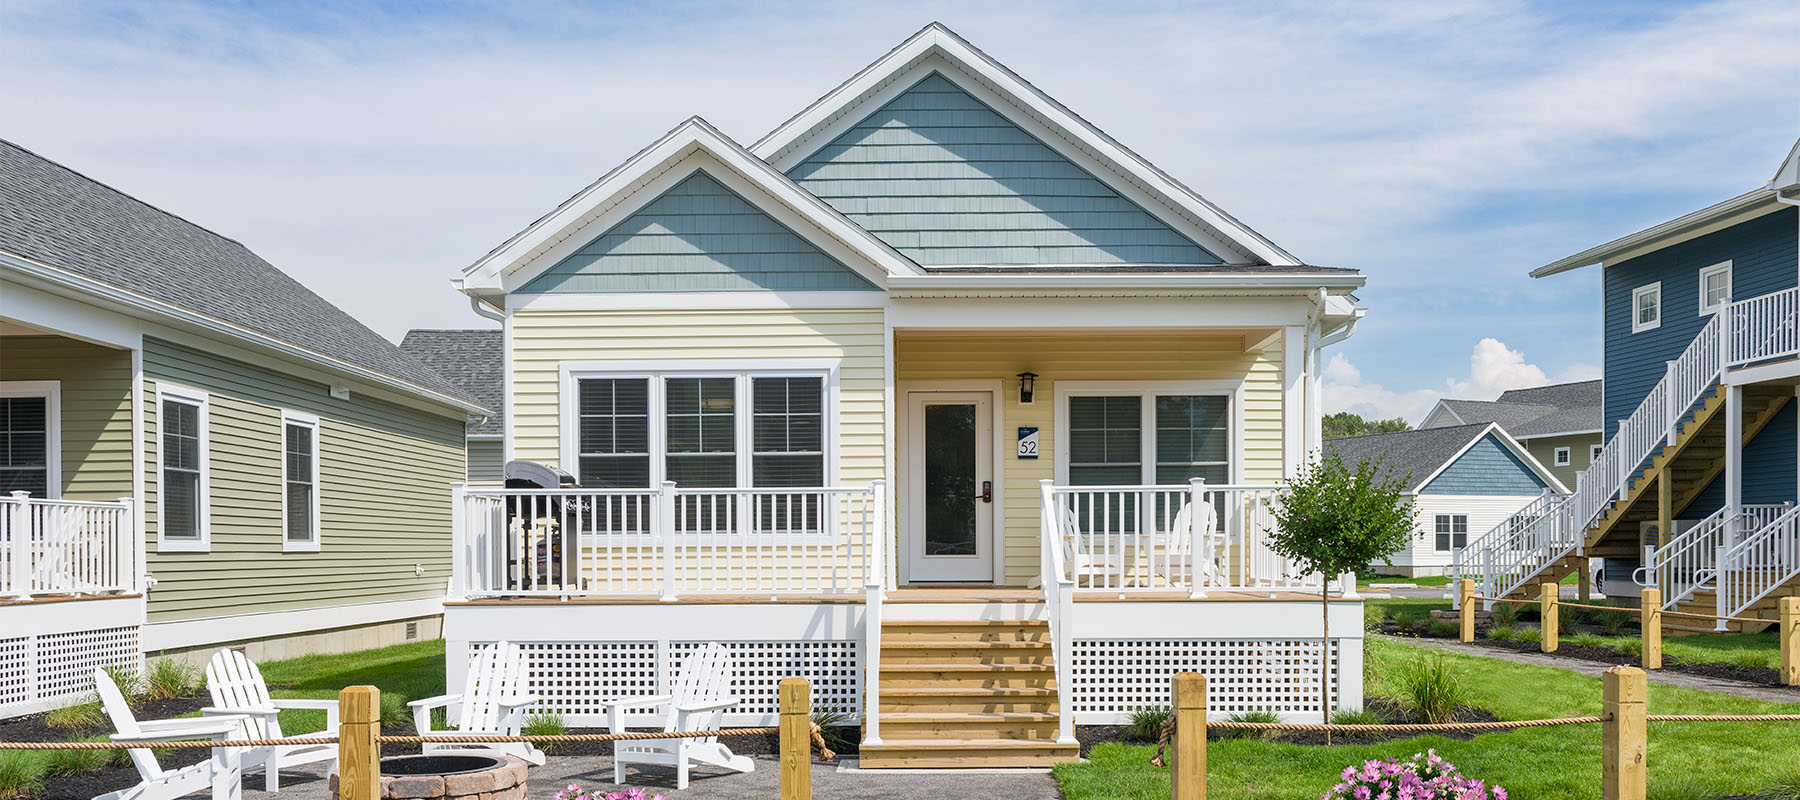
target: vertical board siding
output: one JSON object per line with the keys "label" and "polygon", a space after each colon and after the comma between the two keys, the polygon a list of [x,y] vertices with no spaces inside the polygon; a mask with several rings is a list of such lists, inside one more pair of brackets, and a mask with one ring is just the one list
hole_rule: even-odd
{"label": "vertical board siding", "polygon": [[[1068,335],[991,334],[908,336],[902,333],[896,343],[896,377],[906,389],[906,382],[956,380],[1003,380],[1005,388],[998,401],[1004,475],[1003,496],[1003,564],[995,576],[1003,584],[1021,585],[1038,576],[1040,505],[1037,481],[1054,478],[1056,458],[1055,381],[1115,380],[1120,381],[1216,380],[1241,381],[1244,386],[1242,481],[1270,485],[1282,478],[1282,392],[1279,348],[1263,353],[1243,353],[1241,336],[1190,334],[1122,335],[1095,331]],[[1039,427],[1039,459],[1019,460],[1009,448],[1019,426]],[[1033,405],[1019,405],[1017,373],[1038,372]]]}
{"label": "vertical board siding", "polygon": [[935,71],[789,170],[789,177],[898,250],[923,265],[1169,263],[1218,263],[1222,261]]}
{"label": "vertical board siding", "polygon": [[512,433],[515,458],[559,465],[575,474],[579,465],[560,463],[560,422],[559,367],[564,361],[659,361],[677,370],[683,360],[742,360],[745,369],[755,369],[758,360],[803,359],[839,359],[839,485],[864,486],[884,475],[883,391],[884,383],[883,312],[877,308],[859,309],[761,309],[672,311],[602,311],[518,310],[512,316]]}
{"label": "vertical board siding", "polygon": [[[1602,443],[1599,434],[1576,434],[1572,435],[1543,437],[1520,441],[1533,457],[1571,491],[1575,489],[1578,474],[1587,469],[1590,463],[1591,447]],[[1570,451],[1570,465],[1560,467],[1555,465],[1554,452],[1559,447],[1568,447]]]}
{"label": "vertical board siding", "polygon": [[467,479],[471,482],[495,483],[503,480],[504,456],[503,441],[496,439],[472,439],[467,442]]}
{"label": "vertical board siding", "polygon": [[[287,610],[441,596],[450,571],[450,484],[464,477],[464,419],[427,412],[364,396],[352,385],[349,401],[332,399],[326,385],[148,337],[144,349],[146,516],[150,567],[158,582],[149,602],[150,621]],[[211,547],[207,553],[156,552],[158,416],[155,393],[159,380],[209,392]],[[285,409],[319,416],[321,551],[283,553],[281,463],[282,443],[281,412]]]}
{"label": "vertical board siding", "polygon": [[131,465],[131,409],[132,353],[57,336],[10,336],[0,339],[0,381],[58,381],[60,385],[60,465],[62,498],[73,500],[109,501],[134,495]]}
{"label": "vertical board siding", "polygon": [[1486,496],[1538,496],[1547,485],[1528,465],[1490,433],[1474,444],[1420,490],[1420,494],[1440,494]]}
{"label": "vertical board siding", "polygon": [[520,291],[528,293],[845,290],[877,290],[873,284],[699,169],[652,201],[531,281]]}

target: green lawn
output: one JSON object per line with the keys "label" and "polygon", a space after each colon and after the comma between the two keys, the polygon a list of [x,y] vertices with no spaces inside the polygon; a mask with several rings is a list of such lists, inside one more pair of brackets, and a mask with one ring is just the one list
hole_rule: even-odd
{"label": "green lawn", "polygon": [[1447,586],[1451,579],[1445,576],[1425,577],[1405,577],[1396,575],[1380,574],[1374,574],[1364,575],[1359,573],[1357,583],[1359,588],[1368,588],[1375,583],[1411,583],[1421,587],[1440,587]]}
{"label": "green lawn", "polygon": [[[315,655],[258,664],[274,698],[335,699],[340,688],[351,685],[373,684],[380,688],[383,694],[384,720],[391,724],[410,718],[404,702],[443,694],[445,687],[444,644],[442,640],[425,640],[378,649],[331,655]],[[284,730],[319,730],[325,723],[324,711],[288,710],[280,713]]]}
{"label": "green lawn", "polygon": [[[1600,731],[1596,724],[1532,729],[1484,735],[1469,742],[1426,736],[1386,743],[1327,748],[1248,739],[1208,743],[1209,798],[1316,798],[1331,786],[1343,767],[1369,758],[1405,756],[1431,747],[1474,777],[1502,784],[1517,798],[1598,798]],[[1652,723],[1648,758],[1653,797],[1670,796],[1680,782],[1684,797],[1705,798],[1767,790],[1779,780],[1799,780],[1800,744],[1792,723]],[[1472,693],[1474,703],[1508,720],[1598,714],[1600,709],[1600,680],[1559,669],[1516,664],[1482,657],[1445,654],[1446,659]],[[1148,766],[1152,746],[1101,745],[1088,763],[1059,765],[1054,772],[1065,797],[1074,800],[1168,797],[1167,771]],[[1651,684],[1648,702],[1652,713],[1797,713],[1800,704],[1781,704]],[[1373,637],[1367,640],[1366,681],[1370,693],[1390,693],[1383,677],[1404,659],[1424,657],[1426,651],[1392,639]]]}

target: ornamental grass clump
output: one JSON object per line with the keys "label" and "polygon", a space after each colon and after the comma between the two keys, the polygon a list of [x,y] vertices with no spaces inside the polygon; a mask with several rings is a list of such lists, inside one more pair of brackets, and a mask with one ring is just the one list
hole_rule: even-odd
{"label": "ornamental grass clump", "polygon": [[1454,765],[1438,756],[1433,749],[1406,759],[1380,759],[1367,761],[1359,768],[1354,766],[1346,767],[1340,775],[1340,782],[1321,796],[1321,800],[1370,800],[1377,798],[1416,800],[1506,800],[1508,793],[1500,786],[1488,786],[1485,782],[1462,776]]}
{"label": "ornamental grass clump", "polygon": [[1435,655],[1415,659],[1405,664],[1398,674],[1398,681],[1401,701],[1423,721],[1429,723],[1445,723],[1455,721],[1456,710],[1466,704],[1469,694],[1467,689],[1442,656]]}
{"label": "ornamental grass clump", "polygon": [[1124,731],[1125,737],[1131,740],[1153,742],[1159,740],[1162,728],[1171,713],[1170,706],[1147,706],[1133,710]]}
{"label": "ornamental grass clump", "polygon": [[1511,628],[1516,627],[1518,620],[1518,609],[1513,603],[1495,603],[1491,611],[1493,626],[1497,628]]}

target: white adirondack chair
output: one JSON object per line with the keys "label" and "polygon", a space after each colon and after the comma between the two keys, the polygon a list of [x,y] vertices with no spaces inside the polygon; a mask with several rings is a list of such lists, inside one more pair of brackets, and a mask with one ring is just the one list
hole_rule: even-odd
{"label": "white adirondack chair", "polygon": [[[207,687],[213,704],[201,710],[204,716],[228,716],[238,721],[239,728],[233,738],[260,739],[334,736],[338,729],[338,700],[272,699],[257,666],[237,650],[220,649],[206,667]],[[284,766],[335,760],[338,746],[328,742],[245,749],[240,758],[245,770],[261,764],[265,773],[265,792],[277,792],[279,788],[279,771]],[[297,734],[284,734],[278,718],[280,709],[309,709],[325,711],[327,720],[324,730]]]}
{"label": "white adirondack chair", "polygon": [[1209,503],[1201,503],[1199,509],[1200,551],[1195,553],[1190,528],[1194,523],[1194,504],[1184,504],[1166,531],[1158,532],[1159,542],[1151,558],[1151,570],[1168,585],[1191,580],[1201,586],[1223,583],[1223,570],[1220,559],[1223,552],[1222,535],[1218,530],[1216,509]]}
{"label": "white adirondack chair", "polygon": [[[128,752],[141,781],[133,787],[97,796],[94,800],[172,800],[210,788],[212,800],[239,800],[241,796],[241,773],[240,754],[238,748],[213,748],[209,760],[174,770],[163,770],[150,749],[132,749]],[[94,681],[103,706],[117,732],[110,737],[112,741],[150,744],[165,742],[232,738],[241,731],[241,718],[205,717],[139,722],[117,686],[102,669],[95,668]]]}
{"label": "white adirondack chair", "polygon": [[[502,641],[478,651],[471,659],[463,692],[409,702],[413,711],[417,734],[422,737],[483,734],[519,736],[523,727],[524,709],[540,699],[527,693],[527,679],[524,655],[517,645]],[[447,743],[425,743],[424,752],[455,750],[489,749],[518,757],[535,766],[545,763],[545,754],[529,743],[501,743],[478,745]],[[431,710],[448,707],[460,703],[460,710],[454,730],[433,730],[431,726]]]}
{"label": "white adirondack chair", "polygon": [[[702,646],[685,659],[676,677],[671,694],[608,701],[609,732],[626,732],[624,711],[634,708],[651,708],[653,714],[660,710],[664,731],[699,731],[719,728],[724,709],[737,705],[738,699],[727,696],[733,671],[728,652],[722,644],[714,642]],[[677,790],[688,788],[690,765],[695,762],[709,764],[741,772],[752,772],[755,764],[749,757],[736,755],[715,737],[614,742],[615,783],[625,783],[625,765],[629,763],[671,765],[677,768]]]}

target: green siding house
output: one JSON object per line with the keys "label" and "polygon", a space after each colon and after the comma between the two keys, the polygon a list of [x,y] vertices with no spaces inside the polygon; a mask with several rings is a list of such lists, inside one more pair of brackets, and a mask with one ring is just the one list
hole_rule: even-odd
{"label": "green siding house", "polygon": [[[82,677],[97,664],[134,663],[145,653],[190,653],[199,660],[221,645],[245,646],[254,658],[353,649],[437,633],[449,567],[450,492],[466,475],[464,448],[469,422],[491,416],[479,401],[234,241],[146,204],[9,142],[0,142],[0,426],[0,508],[7,575],[0,576],[0,674],[25,674],[30,680],[0,683],[0,716],[53,706],[86,690]],[[36,660],[32,654],[71,640],[82,643],[76,658]],[[19,557],[29,537],[39,543],[32,554]]]}

